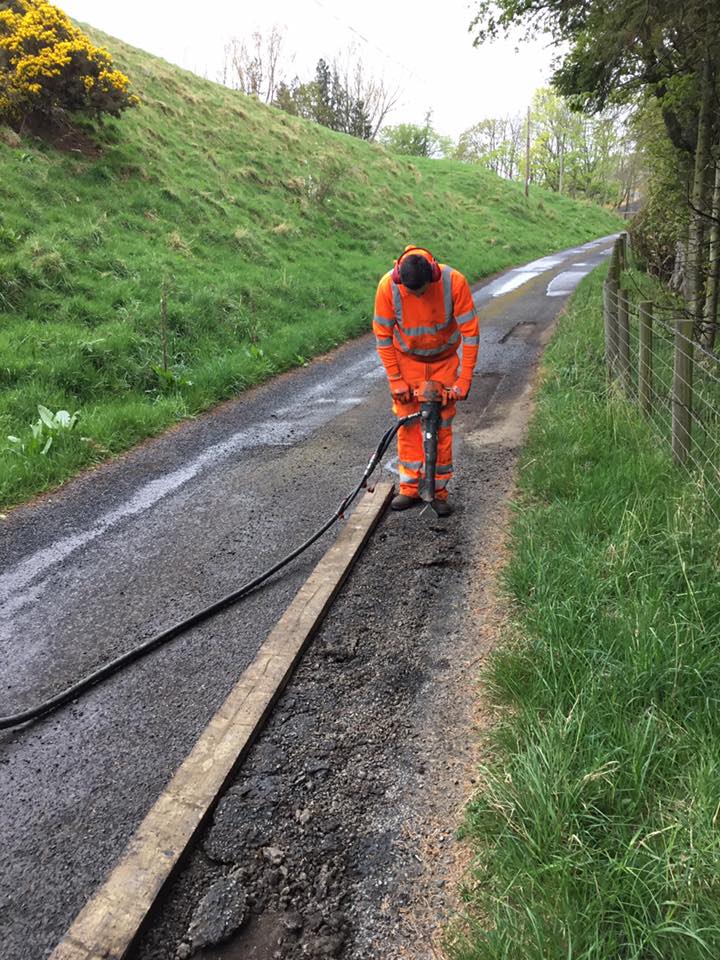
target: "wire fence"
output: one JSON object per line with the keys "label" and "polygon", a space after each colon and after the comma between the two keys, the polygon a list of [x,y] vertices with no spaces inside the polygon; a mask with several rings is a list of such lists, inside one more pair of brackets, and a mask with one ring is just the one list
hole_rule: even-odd
{"label": "wire fence", "polygon": [[696,342],[693,337],[693,322],[681,308],[673,312],[647,301],[633,302],[627,289],[621,286],[623,271],[627,266],[627,234],[622,234],[615,244],[604,289],[605,356],[609,381],[617,385],[629,399],[636,401],[659,440],[669,446],[675,460],[698,486],[708,506],[720,525],[720,357]]}

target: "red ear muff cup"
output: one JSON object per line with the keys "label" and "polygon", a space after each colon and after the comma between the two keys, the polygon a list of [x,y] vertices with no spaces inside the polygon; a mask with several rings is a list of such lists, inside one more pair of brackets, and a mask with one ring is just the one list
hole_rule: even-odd
{"label": "red ear muff cup", "polygon": [[396,261],[391,276],[392,283],[401,284],[400,267],[400,263],[405,256],[416,250],[420,250],[428,254],[430,258],[431,274],[431,282],[436,282],[440,280],[442,275],[441,268],[429,250],[419,247],[413,247],[408,250],[404,251],[400,258]]}

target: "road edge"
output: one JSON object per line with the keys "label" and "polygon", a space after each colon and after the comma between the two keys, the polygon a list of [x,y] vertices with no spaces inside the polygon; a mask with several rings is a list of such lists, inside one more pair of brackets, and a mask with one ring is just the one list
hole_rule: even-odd
{"label": "road edge", "polygon": [[355,562],[387,506],[394,489],[392,483],[378,483],[372,493],[366,493],[337,538],[322,557],[256,655],[144,819],[104,884],[95,892],[52,953],[49,960],[123,960],[162,891],[229,780],[246,755],[307,646],[320,625]]}

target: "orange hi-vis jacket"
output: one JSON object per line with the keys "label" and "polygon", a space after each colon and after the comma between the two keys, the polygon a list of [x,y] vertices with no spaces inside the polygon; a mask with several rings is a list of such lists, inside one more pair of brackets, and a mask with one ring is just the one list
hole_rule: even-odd
{"label": "orange hi-vis jacket", "polygon": [[431,284],[419,298],[402,285],[392,282],[392,270],[382,277],[377,289],[373,325],[378,353],[390,380],[401,379],[398,354],[403,354],[428,363],[443,359],[457,352],[462,342],[462,359],[459,378],[470,383],[476,363],[479,343],[479,324],[469,286],[464,276],[449,266],[441,264],[441,279]]}

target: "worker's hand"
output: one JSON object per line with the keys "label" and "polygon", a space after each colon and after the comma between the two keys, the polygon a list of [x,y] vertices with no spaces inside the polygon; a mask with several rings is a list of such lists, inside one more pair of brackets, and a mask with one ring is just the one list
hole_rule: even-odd
{"label": "worker's hand", "polygon": [[465,400],[469,393],[471,385],[471,381],[464,378],[459,378],[452,387],[450,392],[452,397],[457,400]]}
{"label": "worker's hand", "polygon": [[390,388],[393,399],[402,404],[410,403],[412,399],[412,394],[411,389],[407,383],[402,379],[397,379],[389,381]]}

